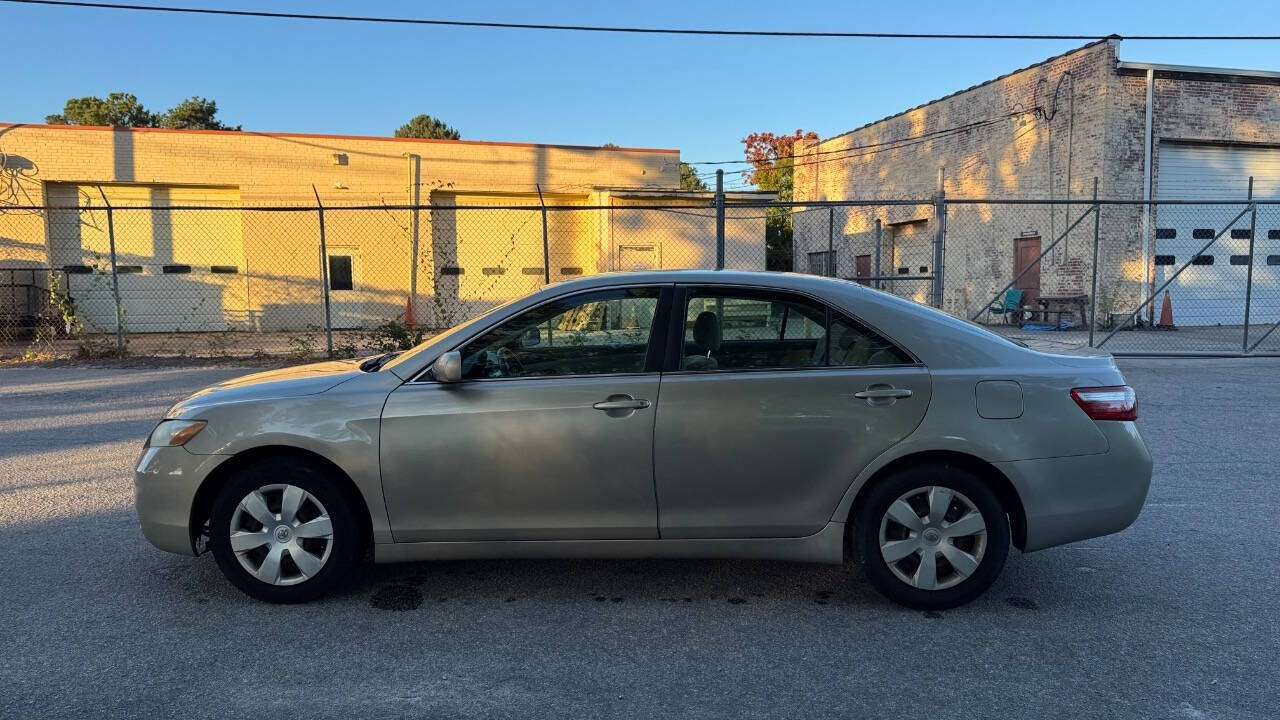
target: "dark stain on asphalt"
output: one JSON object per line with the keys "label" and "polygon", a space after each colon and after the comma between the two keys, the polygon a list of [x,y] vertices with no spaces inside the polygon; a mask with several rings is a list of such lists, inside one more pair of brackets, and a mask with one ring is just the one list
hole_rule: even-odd
{"label": "dark stain on asphalt", "polygon": [[821,590],[816,592],[816,598],[814,602],[817,604],[824,605],[829,604],[829,600],[833,597],[835,591],[829,590]]}
{"label": "dark stain on asphalt", "polygon": [[621,603],[625,600],[624,599],[623,597],[613,597],[612,599],[611,597],[611,602],[616,603]]}
{"label": "dark stain on asphalt", "polygon": [[737,597],[731,597],[726,601],[730,604],[739,605],[747,603],[747,601],[745,598]]}
{"label": "dark stain on asphalt", "polygon": [[1034,611],[1039,610],[1037,603],[1033,600],[1029,598],[1018,596],[1011,596],[1006,598],[1006,603],[1011,606],[1021,609]]}
{"label": "dark stain on asphalt", "polygon": [[595,602],[603,602],[607,601],[608,597],[598,595],[593,598]]}
{"label": "dark stain on asphalt", "polygon": [[369,604],[376,609],[395,611],[409,611],[419,608],[423,603],[423,596],[419,590],[409,585],[395,584],[381,587],[372,594],[369,599]]}
{"label": "dark stain on asphalt", "polygon": [[934,611],[927,611],[923,613],[923,617],[927,619],[941,619],[944,617],[941,613]]}

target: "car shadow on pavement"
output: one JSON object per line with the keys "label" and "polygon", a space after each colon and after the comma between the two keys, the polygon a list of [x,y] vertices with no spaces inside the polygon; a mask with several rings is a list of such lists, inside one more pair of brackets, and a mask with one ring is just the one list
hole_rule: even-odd
{"label": "car shadow on pavement", "polygon": [[850,562],[842,566],[744,560],[521,560],[444,561],[363,567],[343,595],[344,601],[364,601],[375,609],[409,611],[429,606],[537,603],[544,606],[588,604],[689,607],[726,606],[742,608],[794,609],[839,606],[881,610],[898,608],[875,592],[862,576],[862,567]]}

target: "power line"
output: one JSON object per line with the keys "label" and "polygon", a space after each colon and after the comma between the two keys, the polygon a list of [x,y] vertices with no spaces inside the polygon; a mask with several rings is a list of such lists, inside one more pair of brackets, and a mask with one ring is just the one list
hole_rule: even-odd
{"label": "power line", "polygon": [[111,3],[82,2],[74,0],[0,0],[7,3],[66,7],[244,17],[456,27],[470,28],[644,34],[735,37],[879,39],[952,40],[1054,40],[1093,41],[1105,39],[1179,41],[1280,41],[1280,35],[1140,35],[1092,34],[1023,34],[820,31],[750,30],[585,25],[454,20],[379,16],[361,16],[164,6]]}

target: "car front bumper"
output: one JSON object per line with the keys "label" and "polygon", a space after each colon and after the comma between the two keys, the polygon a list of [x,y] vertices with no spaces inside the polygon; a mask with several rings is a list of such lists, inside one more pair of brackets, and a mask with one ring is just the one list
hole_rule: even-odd
{"label": "car front bumper", "polygon": [[149,447],[144,450],[137,463],[135,474],[135,506],[144,536],[156,547],[171,552],[187,555],[196,555],[191,524],[192,509],[197,491],[212,470],[227,457],[219,455],[195,455],[180,447]]}
{"label": "car front bumper", "polygon": [[1134,423],[1113,421],[1097,423],[1108,442],[1108,452],[1097,454],[996,463],[1014,485],[1021,499],[1026,518],[1026,541],[1024,551],[1032,551],[1119,532],[1132,524],[1138,516],[1146,499],[1152,474],[1152,459]]}

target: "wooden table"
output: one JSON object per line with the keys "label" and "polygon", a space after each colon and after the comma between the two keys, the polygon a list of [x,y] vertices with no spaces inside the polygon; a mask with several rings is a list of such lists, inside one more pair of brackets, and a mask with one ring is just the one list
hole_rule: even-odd
{"label": "wooden table", "polygon": [[[1051,314],[1056,316],[1056,328],[1061,329],[1062,315],[1068,313],[1076,313],[1081,325],[1085,324],[1087,317],[1089,296],[1081,294],[1068,296],[1041,296],[1037,299],[1038,309],[1027,308],[1026,312],[1034,314],[1038,313],[1043,315],[1046,319]],[[1054,304],[1061,306],[1074,306],[1074,309],[1060,310],[1049,309]]]}

